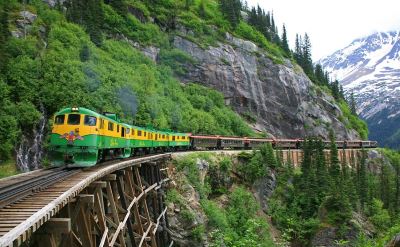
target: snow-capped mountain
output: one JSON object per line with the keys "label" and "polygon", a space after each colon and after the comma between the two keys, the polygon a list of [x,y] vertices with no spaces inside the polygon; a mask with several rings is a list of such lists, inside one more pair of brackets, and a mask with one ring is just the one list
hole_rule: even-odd
{"label": "snow-capped mountain", "polygon": [[366,120],[369,126],[370,134],[370,139],[375,139],[379,141],[382,146],[386,145],[394,147],[400,147],[400,31],[394,31],[392,32],[382,32],[376,33],[364,38],[356,39],[348,46],[319,61],[326,71],[330,72],[331,78],[339,80],[343,86],[347,94],[353,92],[356,99],[360,116]]}

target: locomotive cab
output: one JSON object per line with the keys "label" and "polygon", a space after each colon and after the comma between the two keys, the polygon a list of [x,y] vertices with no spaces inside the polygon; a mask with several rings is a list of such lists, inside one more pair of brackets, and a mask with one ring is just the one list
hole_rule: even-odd
{"label": "locomotive cab", "polygon": [[73,107],[64,109],[57,113],[54,118],[54,122],[50,139],[50,153],[49,151],[53,166],[59,166],[63,165],[74,166],[90,166],[96,164],[98,159],[99,126],[100,127],[98,116],[95,112],[82,108],[77,108]]}

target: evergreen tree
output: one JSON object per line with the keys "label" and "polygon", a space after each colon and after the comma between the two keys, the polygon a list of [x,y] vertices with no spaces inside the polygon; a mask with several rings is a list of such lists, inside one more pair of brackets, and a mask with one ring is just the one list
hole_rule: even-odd
{"label": "evergreen tree", "polygon": [[301,35],[297,34],[296,35],[295,46],[295,50],[294,55],[295,59],[297,62],[301,67],[303,66],[302,55],[302,39]]}
{"label": "evergreen tree", "polygon": [[345,99],[343,86],[341,84],[339,87],[339,96],[341,99]]}
{"label": "evergreen tree", "polygon": [[314,71],[316,82],[321,85],[327,84],[325,80],[325,77],[324,72],[321,65],[320,64],[316,64]]}
{"label": "evergreen tree", "polygon": [[311,50],[311,42],[309,37],[307,33],[305,33],[304,38],[304,40],[302,48],[302,58],[303,66],[302,66],[305,72],[309,77],[313,77],[313,68]]}
{"label": "evergreen tree", "polygon": [[[85,1],[75,0],[71,0],[67,9],[67,16],[69,20],[82,25],[86,27],[86,31],[88,32],[92,42],[99,46],[102,44],[103,37],[102,32],[102,24],[104,21],[104,15],[103,10],[101,4],[101,0],[89,0]],[[110,0],[110,5],[112,2]]]}
{"label": "evergreen tree", "polygon": [[357,116],[357,111],[356,102],[354,97],[354,93],[352,92],[351,92],[349,101],[351,102],[349,102],[351,113],[355,116]]}
{"label": "evergreen tree", "polygon": [[333,189],[340,189],[337,187],[339,187],[341,180],[341,169],[338,157],[338,152],[334,134],[333,130],[331,128],[330,133],[330,163],[329,172],[330,176],[331,184],[332,187],[336,187]]}
{"label": "evergreen tree", "polygon": [[320,138],[316,143],[317,151],[316,155],[317,177],[318,190],[319,200],[322,200],[325,196],[327,192],[328,188],[328,176],[325,157],[324,148],[324,144]]}
{"label": "evergreen tree", "polygon": [[289,48],[287,36],[286,29],[285,25],[283,25],[282,43],[282,47],[288,57],[290,54],[290,48]]}
{"label": "evergreen tree", "polygon": [[368,189],[367,184],[368,186],[367,178],[366,159],[366,151],[363,149],[362,151],[361,158],[359,174],[359,195],[361,207],[364,211],[367,200],[368,195]]}
{"label": "evergreen tree", "polygon": [[394,164],[395,168],[395,196],[394,203],[395,213],[398,214],[399,214],[400,210],[400,164],[398,159],[397,162]]}
{"label": "evergreen tree", "polygon": [[241,2],[240,0],[220,0],[220,9],[223,14],[225,17],[230,23],[233,28],[237,28],[235,27],[239,24],[241,17],[241,11],[242,7]]}
{"label": "evergreen tree", "polygon": [[331,83],[331,88],[333,97],[337,100],[341,99],[340,98],[339,84],[338,80],[336,80]]}
{"label": "evergreen tree", "polygon": [[390,203],[391,188],[390,183],[390,171],[388,165],[383,163],[381,166],[380,181],[380,196],[381,200],[384,204],[384,207],[388,209],[391,206]]}
{"label": "evergreen tree", "polygon": [[199,7],[199,14],[202,18],[206,18],[205,2],[204,0],[201,0]]}
{"label": "evergreen tree", "polygon": [[270,143],[266,143],[268,144],[264,145],[260,148],[260,152],[263,158],[263,162],[269,167],[276,168],[277,166],[277,161],[275,155],[274,149],[273,149],[271,144]]}
{"label": "evergreen tree", "polygon": [[0,72],[4,70],[6,66],[8,58],[8,55],[6,49],[6,45],[10,35],[9,28],[9,14],[8,5],[7,3],[3,3],[0,7]]}
{"label": "evergreen tree", "polygon": [[[109,0],[109,3],[119,14],[124,15],[127,13],[127,6],[124,0]],[[100,2],[97,3],[100,4]]]}
{"label": "evergreen tree", "polygon": [[[185,9],[188,10],[189,10],[192,5],[193,5],[194,1],[195,0],[185,0]],[[204,4],[203,1],[199,4]]]}

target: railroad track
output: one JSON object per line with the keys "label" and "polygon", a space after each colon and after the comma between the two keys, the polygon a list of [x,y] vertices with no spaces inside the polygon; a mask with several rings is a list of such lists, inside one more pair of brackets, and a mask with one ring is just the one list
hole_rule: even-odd
{"label": "railroad track", "polygon": [[12,177],[10,179],[0,180],[0,209],[15,202],[35,193],[43,190],[54,183],[62,181],[75,174],[81,170],[79,169],[71,170],[64,168],[51,168],[49,169],[43,169],[25,174],[22,174],[18,176]]}
{"label": "railroad track", "polygon": [[[60,211],[63,207],[93,182],[107,175],[117,171],[131,166],[162,159],[169,158],[171,154],[159,154],[119,161],[106,162],[88,169],[74,170],[53,170],[53,172],[41,171],[24,176],[20,176],[0,181],[0,188],[4,188],[4,184],[17,187],[22,184],[28,190],[29,185],[25,184],[28,177],[37,182],[33,182],[37,191],[40,186],[40,180],[39,176],[43,178],[51,174],[57,173],[56,178],[64,177],[69,174],[68,179],[57,180],[53,178],[52,182],[48,181],[48,184],[37,192],[26,196],[20,197],[15,197],[14,202],[0,209],[0,247],[7,246],[19,246],[31,236],[41,226]],[[4,189],[4,194],[13,194],[11,189]],[[65,171],[71,172],[66,174]],[[10,182],[14,179],[14,183]]]}

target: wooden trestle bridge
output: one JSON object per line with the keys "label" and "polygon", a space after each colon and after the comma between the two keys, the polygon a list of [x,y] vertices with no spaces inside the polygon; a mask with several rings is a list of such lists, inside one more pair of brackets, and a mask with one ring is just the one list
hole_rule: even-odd
{"label": "wooden trestle bridge", "polygon": [[[57,182],[43,188],[43,182],[52,177],[48,170],[42,170],[0,180],[0,196],[5,195],[0,203],[0,246],[83,246],[87,247],[96,246],[147,246],[151,247],[172,246],[173,242],[167,232],[168,224],[164,199],[165,183],[169,180],[167,171],[166,162],[170,158],[170,154],[159,154],[146,157],[136,158],[128,160],[109,162],[87,169],[76,170],[58,178]],[[25,196],[27,187],[31,194]]]}
{"label": "wooden trestle bridge", "polygon": [[[90,247],[94,246],[161,247],[173,246],[173,242],[168,232],[168,220],[166,216],[165,194],[166,184],[169,180],[167,162],[172,157],[170,153],[151,155],[144,157],[107,162],[87,169],[74,169],[70,170],[60,168],[44,169],[23,174],[0,180],[0,247],[17,246],[62,246],[79,246]],[[300,165],[303,157],[302,150],[276,150],[277,154],[281,157],[283,162],[289,162],[296,166]],[[360,156],[360,150],[354,149],[339,149],[339,159],[351,165],[357,162]],[[327,149],[325,155],[330,156]]]}

